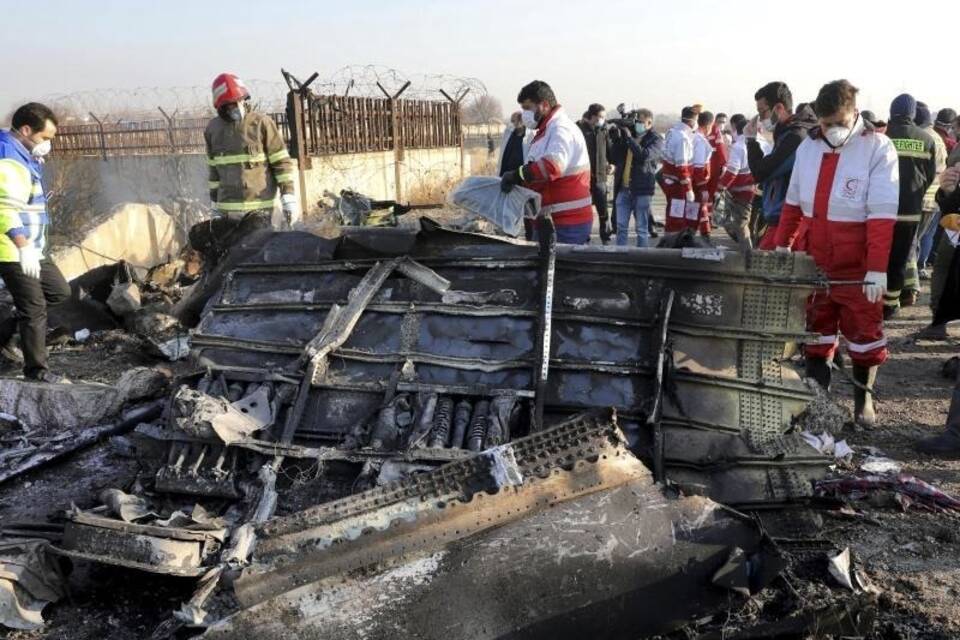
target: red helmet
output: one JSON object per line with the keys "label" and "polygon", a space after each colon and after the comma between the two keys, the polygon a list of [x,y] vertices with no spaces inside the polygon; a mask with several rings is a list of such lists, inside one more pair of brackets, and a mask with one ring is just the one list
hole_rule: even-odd
{"label": "red helmet", "polygon": [[222,73],[215,78],[212,85],[212,89],[214,106],[217,109],[226,104],[243,100],[249,98],[249,93],[242,81],[235,75],[228,73]]}

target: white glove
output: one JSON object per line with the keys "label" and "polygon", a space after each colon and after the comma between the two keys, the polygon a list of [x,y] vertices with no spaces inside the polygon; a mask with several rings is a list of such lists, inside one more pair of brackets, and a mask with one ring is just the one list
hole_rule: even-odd
{"label": "white glove", "polygon": [[782,253],[791,253],[791,248],[789,247],[778,246],[775,248],[775,252]]}
{"label": "white glove", "polygon": [[868,283],[863,286],[863,293],[869,302],[874,303],[880,301],[887,288],[887,272],[876,272],[868,271],[863,280]]}
{"label": "white glove", "polygon": [[694,202],[695,200],[695,196],[692,190],[691,191],[687,191],[685,194],[685,198],[687,202]]}
{"label": "white glove", "polygon": [[295,194],[285,194],[281,196],[282,210],[286,220],[287,224],[291,226],[295,223],[301,221],[301,213],[299,200]]}
{"label": "white glove", "polygon": [[39,280],[41,275],[41,267],[40,265],[41,253],[35,246],[30,245],[19,248],[19,263],[25,276]]}

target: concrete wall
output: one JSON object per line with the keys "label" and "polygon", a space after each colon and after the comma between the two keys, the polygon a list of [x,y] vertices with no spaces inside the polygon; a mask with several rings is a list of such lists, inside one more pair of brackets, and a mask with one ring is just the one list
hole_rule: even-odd
{"label": "concrete wall", "polygon": [[[393,151],[371,153],[328,156],[312,158],[312,166],[306,173],[307,200],[313,209],[322,197],[325,190],[336,193],[343,189],[351,189],[376,199],[396,199],[395,155]],[[405,150],[401,166],[401,200],[422,203],[443,201],[447,190],[461,180],[461,153],[459,148],[445,148],[422,150]],[[470,163],[467,157],[463,175],[470,175]]]}
{"label": "concrete wall", "polygon": [[175,218],[158,205],[146,205],[137,203],[120,205],[108,214],[92,220],[73,243],[55,248],[49,257],[60,269],[67,280],[71,280],[96,267],[124,260],[136,267],[148,268],[175,258],[186,242],[186,234]]}
{"label": "concrete wall", "polygon": [[[46,190],[64,195],[50,204],[55,226],[68,235],[121,203],[134,202],[159,205],[172,212],[174,203],[191,202],[205,206],[208,202],[206,157],[200,155],[132,156],[103,159],[88,157],[50,159],[45,169]],[[329,156],[313,158],[312,167],[307,173],[308,210],[314,210],[325,189],[336,193],[345,188],[355,189],[376,199],[394,199],[396,191],[393,151]],[[461,155],[459,147],[427,150],[406,150],[401,166],[401,184],[404,201],[424,202],[437,201],[461,176]],[[469,160],[464,172],[469,175]]]}

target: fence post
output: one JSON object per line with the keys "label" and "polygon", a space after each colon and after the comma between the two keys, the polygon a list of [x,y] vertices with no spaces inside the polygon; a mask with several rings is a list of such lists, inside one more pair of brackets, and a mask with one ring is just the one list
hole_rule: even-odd
{"label": "fence post", "polygon": [[402,199],[403,192],[402,187],[402,165],[404,158],[403,128],[398,109],[398,99],[406,90],[410,85],[412,81],[407,81],[396,93],[392,95],[377,81],[377,85],[387,98],[391,116],[391,136],[393,145],[395,161],[394,165],[395,181],[395,196],[394,200],[399,203]]}
{"label": "fence post", "polygon": [[105,137],[103,123],[99,118],[91,112],[88,112],[91,117],[96,122],[98,126],[99,140],[102,158],[103,161],[107,161],[107,154],[105,142]]}
{"label": "fence post", "polygon": [[171,150],[173,153],[177,153],[177,148],[174,131],[174,122],[173,118],[177,115],[175,109],[173,116],[168,115],[163,108],[158,106],[158,109],[164,117],[167,122],[168,128],[168,134]]}
{"label": "fence post", "polygon": [[[313,73],[306,82],[300,83],[290,72],[280,69],[289,87],[286,111],[294,155],[297,161],[298,181],[300,196],[301,210],[305,216],[308,210],[308,199],[306,187],[306,170],[310,168],[311,164],[307,149],[306,118],[310,113],[309,102],[310,94],[309,85],[318,77],[318,73]],[[307,108],[303,108],[306,102]]]}
{"label": "fence post", "polygon": [[462,180],[465,176],[465,142],[463,130],[462,111],[462,102],[470,90],[468,86],[454,99],[441,88],[440,93],[451,103],[456,110],[456,122],[460,153],[460,176]]}

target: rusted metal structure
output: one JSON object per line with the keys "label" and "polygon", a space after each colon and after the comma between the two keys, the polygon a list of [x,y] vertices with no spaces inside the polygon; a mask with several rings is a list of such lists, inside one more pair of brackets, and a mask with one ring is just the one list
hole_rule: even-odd
{"label": "rusted metal structure", "polygon": [[[458,107],[439,96],[437,101],[411,100],[394,97],[376,98],[314,94],[310,92],[291,91],[291,98],[301,102],[302,118],[293,117],[289,107],[286,113],[270,113],[295,157],[298,135],[302,136],[304,153],[309,157],[394,150],[403,148],[424,149],[460,146],[460,117]],[[59,128],[53,147],[53,157],[98,156],[102,158],[137,155],[199,154],[205,151],[203,135],[209,118],[179,118],[161,111],[163,117],[155,120],[129,122],[125,121],[111,122],[90,113],[95,122],[88,124],[67,124]]]}
{"label": "rusted metal structure", "polygon": [[[63,552],[72,556],[178,575],[203,575],[194,597],[177,615],[197,625],[230,616],[209,632],[212,637],[388,637],[460,638],[583,637],[594,615],[607,621],[601,638],[667,630],[725,600],[727,588],[750,591],[768,579],[760,532],[717,503],[756,508],[806,499],[831,460],[802,443],[791,424],[812,396],[796,374],[779,362],[786,342],[804,337],[803,304],[811,288],[824,283],[806,255],[760,252],[743,254],[708,248],[630,250],[556,245],[547,232],[539,245],[448,231],[425,219],[420,230],[357,228],[334,240],[297,232],[264,233],[245,256],[236,256],[192,336],[197,373],[182,380],[160,420],[136,429],[153,490],[243,512],[226,535],[140,530],[127,533],[149,536],[142,545],[113,544],[110,558],[90,528],[103,525],[112,541],[124,527],[76,513]],[[282,469],[309,464],[317,483],[294,511],[275,517],[277,505],[299,489],[282,481]],[[240,607],[208,614],[223,574],[246,567],[233,588]],[[146,542],[160,550],[174,544],[176,566],[143,559]],[[471,614],[439,623],[440,612],[466,607]],[[666,485],[699,498],[669,498]],[[579,575],[573,587],[562,576]]]}

